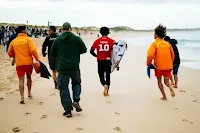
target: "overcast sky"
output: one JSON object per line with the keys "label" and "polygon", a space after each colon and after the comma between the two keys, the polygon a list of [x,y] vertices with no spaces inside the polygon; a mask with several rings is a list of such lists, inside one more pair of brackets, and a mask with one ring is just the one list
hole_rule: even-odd
{"label": "overcast sky", "polygon": [[47,25],[47,22],[50,21],[55,25],[62,25],[62,23],[67,21],[71,23],[72,26],[95,26],[99,27],[104,26],[129,26],[135,29],[151,29],[161,23],[167,26],[167,28],[191,28],[200,27],[200,0],[119,0],[116,2],[118,0],[0,0],[0,22],[25,23],[28,19],[30,24]]}

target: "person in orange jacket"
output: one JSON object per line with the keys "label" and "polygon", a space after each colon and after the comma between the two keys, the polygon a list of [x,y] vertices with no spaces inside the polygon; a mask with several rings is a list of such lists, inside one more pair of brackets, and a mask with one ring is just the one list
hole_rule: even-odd
{"label": "person in orange jacket", "polygon": [[28,94],[28,98],[32,98],[31,89],[32,85],[32,81],[31,76],[33,68],[33,56],[37,62],[38,60],[39,62],[39,58],[36,47],[32,40],[32,39],[27,36],[26,26],[19,26],[18,29],[19,34],[18,35],[11,43],[8,49],[8,52],[7,52],[9,56],[14,58],[16,63],[16,69],[19,80],[19,88],[21,96],[21,99],[20,104],[25,104],[24,101],[24,83],[25,73],[27,77]]}
{"label": "person in orange jacket", "polygon": [[149,66],[152,62],[154,59],[154,65],[158,68],[156,69],[155,70],[155,75],[157,78],[158,86],[163,96],[161,99],[162,100],[167,100],[167,99],[162,82],[162,77],[164,77],[164,82],[165,84],[169,89],[172,97],[176,96],[170,84],[170,82],[169,80],[171,75],[171,71],[173,67],[174,55],[173,49],[171,45],[167,42],[162,39],[166,36],[166,27],[165,27],[160,24],[160,25],[155,28],[154,33],[154,38],[155,40],[150,46],[147,53],[147,66]]}

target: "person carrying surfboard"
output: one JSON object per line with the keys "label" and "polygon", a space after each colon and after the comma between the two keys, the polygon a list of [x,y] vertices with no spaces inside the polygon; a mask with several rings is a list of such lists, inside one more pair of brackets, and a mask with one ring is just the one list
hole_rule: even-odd
{"label": "person carrying surfboard", "polygon": [[154,31],[154,37],[155,41],[151,44],[147,52],[147,66],[151,65],[151,64],[154,59],[154,65],[155,65],[157,69],[155,69],[155,75],[157,78],[158,86],[163,96],[161,99],[162,100],[167,100],[167,99],[162,82],[162,77],[164,77],[164,82],[165,84],[169,89],[172,97],[176,96],[170,84],[170,82],[169,80],[171,75],[171,71],[173,67],[174,55],[173,49],[171,45],[163,39],[166,35],[166,27],[165,27],[160,24],[160,25],[157,26]]}
{"label": "person carrying surfboard", "polygon": [[[111,56],[112,48],[115,42],[114,40],[108,37],[109,32],[109,28],[105,27],[101,27],[103,28],[100,28],[100,34],[103,36],[94,41],[94,42],[91,48],[90,53],[95,57],[97,57],[98,67],[98,73],[100,80],[101,84],[104,86],[104,90],[103,92],[104,96],[109,96],[109,93],[108,93],[110,85],[110,81],[111,65],[112,65],[111,60]],[[94,52],[96,48],[97,52],[97,54]]]}

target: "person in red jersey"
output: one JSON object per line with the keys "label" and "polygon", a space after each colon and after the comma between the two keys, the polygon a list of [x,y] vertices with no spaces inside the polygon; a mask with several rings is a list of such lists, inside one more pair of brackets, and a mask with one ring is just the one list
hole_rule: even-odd
{"label": "person in red jersey", "polygon": [[[112,48],[115,42],[114,40],[108,37],[109,32],[109,28],[105,27],[101,27],[103,28],[100,28],[100,35],[101,33],[102,37],[98,38],[93,44],[91,48],[90,53],[95,57],[97,57],[98,67],[98,72],[101,84],[104,86],[104,93],[103,91],[104,96],[109,96],[108,92],[110,85],[110,79],[111,67],[112,63],[111,62],[111,58]],[[94,52],[96,49],[97,53],[97,54]]]}

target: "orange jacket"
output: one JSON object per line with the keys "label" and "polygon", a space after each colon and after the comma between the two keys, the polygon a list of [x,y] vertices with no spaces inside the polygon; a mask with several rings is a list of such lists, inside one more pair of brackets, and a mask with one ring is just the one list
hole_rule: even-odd
{"label": "orange jacket", "polygon": [[36,47],[31,38],[29,38],[26,34],[22,33],[19,33],[17,37],[12,41],[8,49],[8,52],[7,52],[9,56],[15,58],[16,64],[16,66],[28,65],[32,65],[33,63],[33,56],[38,62],[39,60],[39,58]]}
{"label": "orange jacket", "polygon": [[158,38],[156,38],[154,42],[151,45],[148,50],[147,55],[147,66],[151,64],[152,62],[152,60],[154,60],[154,64],[158,69],[159,70],[169,70],[173,68],[174,54],[172,46],[167,42],[162,39]]}

